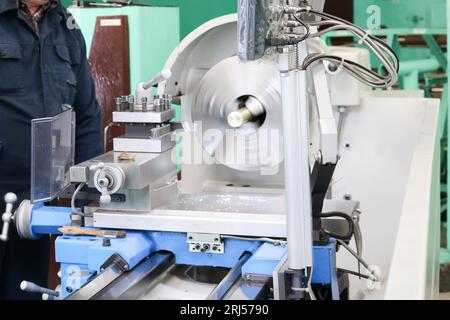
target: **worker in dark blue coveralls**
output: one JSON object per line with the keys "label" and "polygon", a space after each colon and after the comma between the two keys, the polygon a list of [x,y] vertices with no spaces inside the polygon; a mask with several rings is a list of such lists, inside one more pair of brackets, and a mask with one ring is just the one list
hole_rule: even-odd
{"label": "worker in dark blue coveralls", "polygon": [[[61,112],[63,105],[72,105],[76,113],[76,155],[75,159],[77,163],[94,157],[100,154],[102,150],[101,142],[102,122],[101,112],[96,97],[94,84],[86,56],[86,46],[82,35],[70,15],[58,0],[0,0],[0,185],[1,215],[5,208],[3,201],[4,195],[8,192],[15,192],[18,196],[17,206],[22,200],[30,198],[31,134],[31,119],[55,116]],[[39,295],[20,292],[20,282],[25,279],[47,288],[49,260],[49,237],[36,241],[19,239],[14,228],[10,228],[10,241],[0,243],[0,299],[40,299]]]}

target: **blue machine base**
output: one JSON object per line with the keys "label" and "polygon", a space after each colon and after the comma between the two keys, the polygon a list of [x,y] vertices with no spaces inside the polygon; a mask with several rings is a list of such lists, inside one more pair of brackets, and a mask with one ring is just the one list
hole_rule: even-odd
{"label": "blue machine base", "polygon": [[[56,261],[61,263],[61,281],[62,299],[80,288],[101,272],[101,266],[114,254],[120,255],[128,264],[130,270],[151,254],[160,251],[169,251],[175,255],[176,263],[188,265],[232,268],[246,251],[253,255],[245,264],[242,269],[242,274],[260,277],[271,277],[274,269],[287,252],[287,246],[278,246],[265,242],[235,239],[224,239],[225,250],[223,254],[190,252],[187,241],[187,235],[183,233],[161,232],[144,232],[128,231],[126,237],[121,239],[111,239],[111,246],[103,246],[103,239],[98,237],[84,236],[72,236],[64,235],[57,238],[56,243]],[[313,251],[314,265],[312,283],[332,286],[336,281],[336,244],[333,240],[325,246],[315,246]]]}
{"label": "blue machine base", "polygon": [[[61,265],[61,297],[64,298],[80,288],[98,275],[101,271],[102,265],[112,256],[116,254],[121,256],[131,270],[147,257],[156,252],[163,251],[168,251],[174,254],[177,264],[200,266],[232,268],[236,265],[244,253],[248,252],[252,254],[250,258],[242,267],[242,276],[271,277],[275,268],[287,253],[287,247],[266,242],[260,241],[226,238],[224,242],[224,253],[208,253],[190,252],[186,233],[137,231],[128,231],[126,237],[121,239],[110,239],[110,245],[104,247],[103,238],[88,236],[75,236],[63,235],[58,237],[55,244],[56,259]],[[333,298],[338,299],[336,260],[336,241],[332,239],[327,245],[313,247],[313,267],[312,284],[331,285]],[[35,205],[33,209],[29,232],[36,238],[48,234],[60,234],[58,228],[71,224],[71,208],[66,208]]]}

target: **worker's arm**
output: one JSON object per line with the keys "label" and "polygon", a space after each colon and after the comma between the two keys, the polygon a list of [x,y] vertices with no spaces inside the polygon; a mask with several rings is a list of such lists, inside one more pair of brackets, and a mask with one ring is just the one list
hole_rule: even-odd
{"label": "worker's arm", "polygon": [[102,153],[102,115],[100,107],[96,98],[96,94],[95,87],[87,58],[86,45],[83,37],[80,31],[81,55],[81,61],[76,71],[77,81],[77,91],[74,104],[74,108],[76,112],[76,139],[75,162],[78,163],[94,158]]}

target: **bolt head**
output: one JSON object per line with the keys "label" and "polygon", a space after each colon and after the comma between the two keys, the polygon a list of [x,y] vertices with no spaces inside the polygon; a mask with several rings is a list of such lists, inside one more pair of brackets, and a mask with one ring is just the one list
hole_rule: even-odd
{"label": "bolt head", "polygon": [[334,63],[330,63],[328,66],[328,70],[333,73],[338,71],[339,67],[335,64]]}
{"label": "bolt head", "polygon": [[322,154],[319,150],[314,156],[316,162],[321,163],[322,161]]}
{"label": "bolt head", "polygon": [[105,247],[109,247],[111,246],[111,242],[110,239],[106,238],[105,239],[104,237],[102,246]]}

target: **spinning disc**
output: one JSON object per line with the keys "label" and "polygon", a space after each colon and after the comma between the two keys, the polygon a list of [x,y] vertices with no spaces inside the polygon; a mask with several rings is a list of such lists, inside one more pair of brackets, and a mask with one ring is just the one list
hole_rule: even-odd
{"label": "spinning disc", "polygon": [[[202,131],[196,133],[206,151],[220,163],[237,170],[253,171],[277,165],[281,162],[283,157],[282,132],[281,86],[277,63],[268,59],[251,62],[242,62],[235,56],[222,61],[209,70],[202,79],[193,95],[191,106],[191,118],[194,123],[201,123]],[[236,111],[241,112],[243,119],[236,117]]]}

